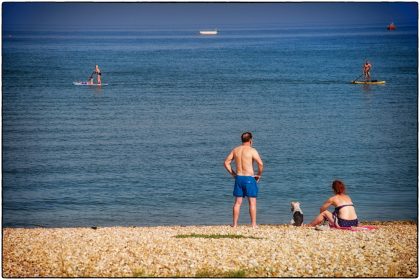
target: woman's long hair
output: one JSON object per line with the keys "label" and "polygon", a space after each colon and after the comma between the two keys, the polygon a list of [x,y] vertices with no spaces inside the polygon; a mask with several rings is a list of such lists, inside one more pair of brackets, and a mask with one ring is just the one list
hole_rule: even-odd
{"label": "woman's long hair", "polygon": [[343,182],[339,180],[334,180],[332,184],[332,188],[335,193],[338,194],[345,194],[346,192],[346,188]]}

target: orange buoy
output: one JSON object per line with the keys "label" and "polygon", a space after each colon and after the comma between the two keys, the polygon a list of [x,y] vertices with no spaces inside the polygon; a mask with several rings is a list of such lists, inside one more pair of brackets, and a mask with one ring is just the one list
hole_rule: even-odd
{"label": "orange buoy", "polygon": [[391,30],[396,30],[396,27],[394,23],[392,23],[387,26],[387,30],[393,31]]}

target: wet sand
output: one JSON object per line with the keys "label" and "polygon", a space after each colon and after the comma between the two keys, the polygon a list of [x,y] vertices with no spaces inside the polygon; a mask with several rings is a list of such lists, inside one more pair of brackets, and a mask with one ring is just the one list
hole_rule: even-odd
{"label": "wet sand", "polygon": [[260,225],[256,230],[244,224],[235,229],[228,226],[189,226],[74,228],[3,228],[3,277],[418,277],[417,226],[415,222],[398,222],[366,222],[361,224],[377,225],[378,229],[373,231],[354,232],[334,229],[325,231],[318,231],[313,228],[284,225]]}

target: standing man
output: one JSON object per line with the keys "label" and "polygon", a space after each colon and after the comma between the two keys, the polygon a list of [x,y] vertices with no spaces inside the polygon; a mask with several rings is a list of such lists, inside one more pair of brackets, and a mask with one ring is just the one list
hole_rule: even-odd
{"label": "standing man", "polygon": [[372,65],[368,62],[370,61],[366,60],[364,65],[363,66],[363,72],[365,79],[365,81],[369,81],[371,80],[370,71],[372,67]]}
{"label": "standing man", "polygon": [[[248,196],[250,218],[252,227],[256,228],[256,200],[258,193],[258,188],[257,183],[259,181],[263,171],[263,163],[256,149],[252,147],[253,140],[251,132],[246,132],[241,135],[242,145],[238,146],[232,150],[225,160],[224,165],[226,169],[235,179],[233,195],[235,196],[235,200],[233,208],[233,227],[237,227],[241,204],[244,197]],[[258,171],[257,175],[254,175],[253,162],[255,161],[258,166]],[[236,172],[233,170],[231,165],[232,161],[235,161],[236,168]]]}
{"label": "standing man", "polygon": [[88,79],[88,80],[87,84],[92,85],[93,85],[93,77],[96,73],[97,77],[97,84],[100,85],[101,83],[101,70],[100,70],[98,65],[96,65],[95,68],[92,73]]}
{"label": "standing man", "polygon": [[97,82],[100,86],[101,82],[101,70],[100,70],[98,65],[95,66],[94,74],[98,75],[97,76]]}

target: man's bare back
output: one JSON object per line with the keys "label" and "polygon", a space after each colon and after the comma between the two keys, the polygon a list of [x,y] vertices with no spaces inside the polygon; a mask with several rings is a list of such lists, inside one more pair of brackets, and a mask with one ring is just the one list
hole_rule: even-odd
{"label": "man's bare back", "polygon": [[[252,146],[244,145],[240,145],[232,150],[232,156],[236,166],[236,175],[243,176],[254,176],[253,161],[255,160],[257,163],[262,165],[262,162],[256,149],[251,147]],[[259,177],[262,174],[258,174]]]}

